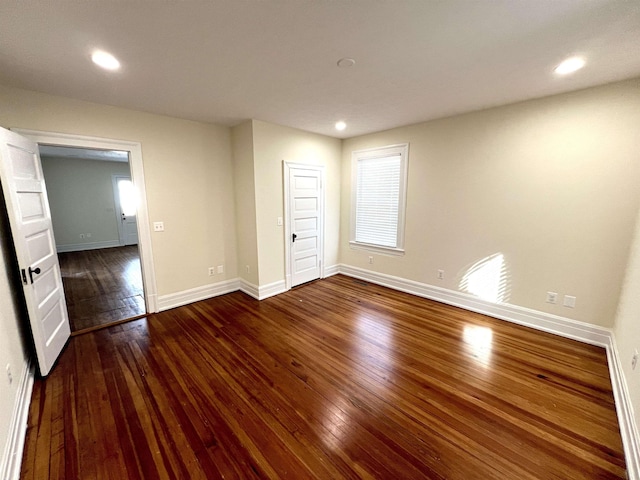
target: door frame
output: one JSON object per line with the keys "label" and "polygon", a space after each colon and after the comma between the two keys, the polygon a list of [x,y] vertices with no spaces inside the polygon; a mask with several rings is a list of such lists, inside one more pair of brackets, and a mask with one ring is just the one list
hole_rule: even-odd
{"label": "door frame", "polygon": [[9,129],[39,144],[66,147],[75,147],[92,149],[128,151],[131,177],[134,184],[138,191],[139,197],[137,224],[142,275],[147,313],[158,313],[156,279],[152,251],[151,233],[148,213],[141,144],[138,142],[61,133],[14,128]]}
{"label": "door frame", "polygon": [[291,241],[290,243],[292,221],[291,216],[290,199],[290,187],[289,182],[291,169],[305,169],[319,172],[321,181],[320,190],[321,190],[320,207],[320,223],[319,227],[320,233],[320,246],[319,250],[320,256],[320,278],[325,278],[324,244],[325,222],[325,167],[321,165],[294,163],[283,160],[284,211],[284,235],[285,257],[285,282],[286,290],[290,290],[292,287]]}

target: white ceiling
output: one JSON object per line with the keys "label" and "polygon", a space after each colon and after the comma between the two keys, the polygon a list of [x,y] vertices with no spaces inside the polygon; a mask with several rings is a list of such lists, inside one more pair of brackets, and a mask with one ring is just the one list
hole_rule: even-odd
{"label": "white ceiling", "polygon": [[[0,7],[0,83],[53,94],[195,120],[230,125],[252,118],[343,138],[468,111],[579,89],[640,75],[640,1],[636,0],[351,0],[100,1],[2,0]],[[94,48],[106,49],[120,59],[123,67],[116,73],[99,70],[88,59]],[[559,78],[551,71],[565,56],[583,54],[589,62],[585,68],[569,77]],[[344,70],[335,64],[342,57],[354,57],[356,66]],[[344,132],[336,132],[333,124],[342,118],[349,125]]]}

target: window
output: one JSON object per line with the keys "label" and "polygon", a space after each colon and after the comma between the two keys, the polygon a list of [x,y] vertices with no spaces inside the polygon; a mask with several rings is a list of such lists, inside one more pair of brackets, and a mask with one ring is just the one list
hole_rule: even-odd
{"label": "window", "polygon": [[367,150],[354,151],[352,155],[352,189],[351,245],[353,246],[400,254],[404,254],[404,225],[406,196],[408,144],[402,144]]}

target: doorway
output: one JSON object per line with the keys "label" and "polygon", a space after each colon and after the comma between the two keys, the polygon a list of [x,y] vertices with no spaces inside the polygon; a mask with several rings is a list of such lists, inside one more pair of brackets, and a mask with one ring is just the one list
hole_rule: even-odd
{"label": "doorway", "polygon": [[[59,259],[73,332],[89,331],[157,311],[155,277],[152,260],[141,150],[139,143],[90,137],[16,129],[15,131],[37,143],[45,160],[43,164],[50,162],[47,158],[63,151],[85,164],[105,165],[109,162],[120,163],[120,170],[110,173],[107,179],[100,187],[102,194],[102,205],[95,213],[101,220],[93,230],[80,228],[81,219],[70,215],[64,221],[75,224],[75,230],[66,224],[60,225],[61,234],[55,233]],[[133,222],[129,216],[122,217],[122,205],[117,206],[114,191],[117,182],[115,177],[128,179],[129,183],[123,185],[123,190],[129,192],[129,200],[118,197],[119,202],[134,200],[136,209]],[[97,183],[85,180],[86,197],[83,206],[91,202],[98,203]],[[74,186],[82,180],[75,175],[68,174],[66,184]],[[123,221],[129,222],[124,230],[129,233],[123,242],[120,233]],[[54,202],[51,210],[59,210],[52,192],[48,192],[49,200]],[[110,224],[115,234],[105,232]],[[131,214],[130,205],[126,205],[126,213]],[[56,216],[54,212],[53,225],[56,230]],[[45,179],[49,185],[49,180],[45,170]],[[79,160],[82,155],[90,159]],[[114,296],[110,294],[115,292],[121,292]],[[109,196],[111,203],[104,199]]]}
{"label": "doorway", "polygon": [[136,218],[136,198],[131,177],[128,152],[122,151],[41,145],[39,149],[46,187],[70,324],[72,333],[88,331],[144,315],[146,311],[138,245]]}

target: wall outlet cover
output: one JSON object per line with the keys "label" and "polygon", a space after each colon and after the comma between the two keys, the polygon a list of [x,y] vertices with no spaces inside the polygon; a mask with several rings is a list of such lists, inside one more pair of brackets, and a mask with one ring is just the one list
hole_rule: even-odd
{"label": "wall outlet cover", "polygon": [[564,298],[563,302],[563,306],[570,308],[575,308],[576,302],[576,298],[575,296],[565,295]]}

